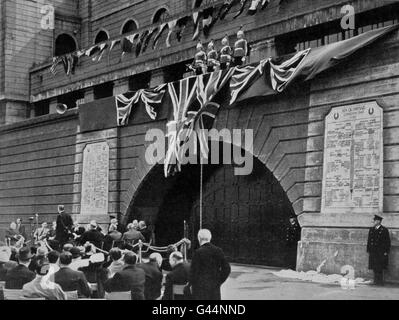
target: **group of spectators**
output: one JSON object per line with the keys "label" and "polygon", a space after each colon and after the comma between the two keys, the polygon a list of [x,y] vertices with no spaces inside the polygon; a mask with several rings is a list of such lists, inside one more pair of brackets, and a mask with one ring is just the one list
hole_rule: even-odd
{"label": "group of spectators", "polygon": [[[46,247],[40,247],[33,254],[31,248],[23,247],[13,256],[10,248],[6,246],[0,247],[0,281],[5,281],[5,289],[21,289],[23,297],[32,298],[43,298],[51,300],[66,300],[69,292],[76,292],[80,298],[104,298],[107,292],[130,292],[133,300],[207,299],[215,300],[220,299],[220,286],[227,278],[230,273],[230,268],[221,249],[211,244],[211,234],[209,230],[204,229],[199,231],[198,236],[200,248],[195,251],[191,264],[185,261],[181,252],[173,250],[165,260],[159,253],[154,252],[149,255],[147,262],[139,263],[137,254],[130,250],[123,250],[117,247],[112,248],[108,254],[99,253],[95,244],[87,241],[84,246],[78,246],[68,243],[64,245],[61,251],[48,251]],[[173,285],[187,285],[183,295],[174,295]],[[132,237],[137,231],[132,226],[122,237]]]}

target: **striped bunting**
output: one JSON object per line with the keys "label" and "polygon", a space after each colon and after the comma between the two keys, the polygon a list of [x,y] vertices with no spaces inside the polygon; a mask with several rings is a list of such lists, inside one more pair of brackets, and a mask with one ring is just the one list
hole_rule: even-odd
{"label": "striped bunting", "polygon": [[144,103],[147,113],[151,119],[155,120],[157,115],[155,111],[155,106],[162,104],[163,97],[166,91],[164,89],[167,85],[161,85],[151,90],[143,89],[134,92],[133,96],[129,97],[123,94],[117,95],[115,99],[117,115],[117,126],[124,126],[128,124],[129,119],[133,106],[137,104],[140,100]]}

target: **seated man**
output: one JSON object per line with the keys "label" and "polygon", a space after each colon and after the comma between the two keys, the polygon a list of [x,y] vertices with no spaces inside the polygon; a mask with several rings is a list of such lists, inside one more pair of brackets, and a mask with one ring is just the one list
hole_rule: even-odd
{"label": "seated man", "polygon": [[90,296],[90,289],[87,282],[86,278],[83,272],[71,270],[73,269],[68,268],[72,261],[72,254],[69,252],[65,252],[60,255],[60,270],[54,274],[55,283],[59,284],[64,292],[78,291],[78,295],[88,297]]}
{"label": "seated man", "polygon": [[144,221],[140,221],[139,224],[139,229],[138,229],[141,233],[145,239],[144,243],[150,243],[152,237],[152,233],[151,230],[148,229],[146,223]]}
{"label": "seated man", "polygon": [[122,253],[120,249],[118,248],[112,248],[109,253],[110,258],[112,262],[111,263],[108,267],[108,272],[109,278],[112,278],[117,272],[122,271],[124,267],[124,263],[122,257]]}
{"label": "seated man", "polygon": [[81,251],[82,251],[79,247],[75,247],[70,250],[72,257],[72,261],[69,267],[73,270],[78,271],[79,271],[80,268],[86,267],[89,265],[89,261],[87,260],[83,260],[82,258]]}
{"label": "seated man", "polygon": [[114,277],[105,282],[104,288],[106,292],[122,292],[131,291],[132,300],[144,300],[145,272],[140,268],[136,267],[137,257],[133,252],[129,252],[125,254],[124,259],[125,266],[123,270],[116,273]]}
{"label": "seated man", "polygon": [[50,251],[47,256],[47,257],[49,264],[49,271],[47,275],[47,279],[48,277],[53,283],[54,281],[54,274],[60,269],[59,266],[59,257],[60,255],[58,251]]}
{"label": "seated man", "polygon": [[145,239],[141,232],[137,231],[137,226],[136,228],[135,224],[132,223],[128,225],[128,231],[123,234],[122,241],[125,241],[131,244],[133,244],[140,240],[144,242],[145,242]]}
{"label": "seated man", "polygon": [[184,285],[188,283],[189,279],[189,265],[184,262],[183,256],[181,252],[176,251],[171,254],[169,258],[169,262],[172,268],[171,272],[167,274],[166,278],[165,289],[164,294],[162,300],[184,300],[187,298],[183,295],[173,295],[173,285]]}
{"label": "seated man", "polygon": [[48,253],[48,251],[46,247],[40,247],[38,248],[37,249],[36,254],[32,257],[31,262],[29,266],[29,270],[35,272],[37,266],[45,260]]}
{"label": "seated man", "polygon": [[99,231],[97,223],[94,220],[90,222],[89,229],[88,231],[84,232],[79,241],[80,244],[83,245],[87,242],[91,243],[95,246],[99,248],[103,247],[102,246],[102,242],[104,241],[104,235]]}
{"label": "seated man", "polygon": [[152,253],[149,258],[149,262],[143,264],[137,265],[144,270],[145,274],[145,292],[144,292],[146,300],[155,300],[161,296],[161,292],[163,276],[162,272],[160,268],[163,260],[161,255],[158,253]]}
{"label": "seated man", "polygon": [[5,281],[7,272],[12,269],[18,265],[15,261],[10,261],[11,253],[12,253],[10,248],[6,246],[2,246],[1,248],[0,246],[0,281]]}
{"label": "seated man", "polygon": [[36,274],[28,269],[29,265],[31,261],[32,255],[30,250],[28,247],[24,247],[19,250],[17,257],[18,262],[18,266],[7,272],[5,279],[6,282],[5,287],[7,289],[18,289],[18,290],[22,289],[25,284],[31,281],[35,278]]}
{"label": "seated man", "polygon": [[23,286],[23,296],[27,298],[44,298],[47,300],[67,300],[67,296],[59,285],[49,280],[48,276],[47,276],[50,269],[50,265],[46,262],[41,260],[37,263],[35,271],[36,273],[36,278]]}

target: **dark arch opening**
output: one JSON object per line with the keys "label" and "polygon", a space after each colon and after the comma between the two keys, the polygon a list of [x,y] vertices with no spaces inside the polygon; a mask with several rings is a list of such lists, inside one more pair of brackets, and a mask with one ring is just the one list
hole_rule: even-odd
{"label": "dark arch opening", "polygon": [[121,34],[125,34],[130,33],[138,29],[138,27],[135,21],[132,20],[128,20],[124,25],[122,29]]}
{"label": "dark arch opening", "polygon": [[109,38],[107,33],[103,30],[102,30],[98,32],[95,38],[95,44],[97,44],[108,40]]}
{"label": "dark arch opening", "polygon": [[55,56],[60,56],[66,54],[71,53],[77,50],[77,46],[75,41],[73,37],[67,34],[61,34],[56,38],[55,45]]}
{"label": "dark arch opening", "polygon": [[169,13],[167,9],[163,8],[160,8],[155,14],[153,18],[153,23],[157,23],[161,22],[166,21],[169,16]]}
{"label": "dark arch opening", "polygon": [[[286,194],[280,184],[269,170],[259,160],[255,159],[252,173],[247,176],[234,176],[234,165],[204,165],[203,200],[203,227],[210,229],[213,235],[213,243],[222,248],[230,261],[235,262],[281,267],[292,266],[292,261],[296,261],[296,250],[286,250],[286,229],[289,223],[289,218],[295,213]],[[129,209],[129,220],[145,220],[154,230],[156,246],[163,246],[178,242],[184,235],[183,226],[186,219],[188,227],[188,236],[192,241],[193,249],[198,247],[196,236],[199,229],[199,193],[200,165],[189,165],[182,166],[182,172],[170,178],[164,178],[162,165],[155,166],[147,176],[138,189]],[[194,251],[190,250],[189,258]]]}

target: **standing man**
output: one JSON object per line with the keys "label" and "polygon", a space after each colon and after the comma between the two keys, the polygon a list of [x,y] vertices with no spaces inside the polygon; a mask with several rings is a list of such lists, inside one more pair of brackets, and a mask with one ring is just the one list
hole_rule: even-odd
{"label": "standing man", "polygon": [[22,225],[22,219],[20,218],[19,217],[16,221],[17,227],[16,229],[19,234],[26,240],[27,240],[26,229],[25,231],[25,226]]}
{"label": "standing man", "polygon": [[301,235],[301,228],[295,216],[291,216],[289,220],[289,226],[287,227],[286,234],[286,262],[290,269],[295,270],[296,270],[296,257],[298,241],[300,241]]}
{"label": "standing man", "polygon": [[198,233],[198,239],[200,246],[194,253],[191,265],[189,281],[190,283],[194,300],[221,300],[221,296],[220,287],[227,279],[231,271],[231,267],[227,261],[221,248],[217,247],[210,243],[212,235],[210,231],[206,229],[201,229]]}
{"label": "standing man", "polygon": [[367,247],[367,251],[369,254],[369,269],[373,270],[374,274],[374,285],[384,285],[384,270],[386,270],[388,266],[388,256],[390,251],[391,243],[389,232],[389,230],[381,224],[383,218],[375,214],[374,219],[374,225],[369,231]]}
{"label": "standing man", "polygon": [[73,219],[72,218],[69,214],[65,212],[65,210],[64,205],[59,205],[58,208],[58,213],[56,224],[56,238],[55,238],[59,243],[60,247],[63,247],[64,244],[69,241],[69,240],[72,236]]}

